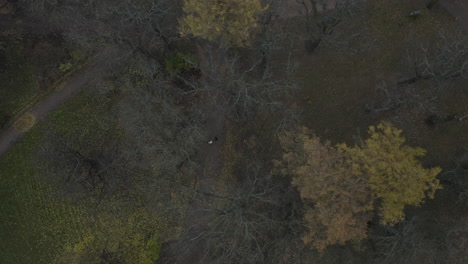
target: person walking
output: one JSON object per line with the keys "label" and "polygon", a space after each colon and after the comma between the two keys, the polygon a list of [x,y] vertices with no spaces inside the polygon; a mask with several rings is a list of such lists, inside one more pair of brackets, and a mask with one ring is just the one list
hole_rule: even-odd
{"label": "person walking", "polygon": [[210,145],[219,140],[217,139],[219,138],[215,137],[213,138],[215,139],[208,141],[208,145],[209,143]]}

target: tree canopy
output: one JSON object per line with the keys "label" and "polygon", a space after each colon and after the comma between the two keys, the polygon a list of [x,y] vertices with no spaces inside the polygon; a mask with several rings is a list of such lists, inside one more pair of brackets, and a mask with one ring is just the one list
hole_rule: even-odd
{"label": "tree canopy", "polygon": [[311,245],[320,250],[324,250],[327,246],[335,244],[343,244],[349,241],[358,241],[367,237],[367,223],[377,210],[383,224],[392,225],[404,219],[403,209],[408,205],[420,205],[426,196],[433,197],[436,190],[441,188],[436,177],[441,168],[424,169],[417,158],[425,154],[425,150],[404,145],[405,140],[401,135],[402,131],[395,128],[389,123],[384,122],[375,127],[369,127],[369,139],[365,140],[362,146],[357,145],[353,147],[342,144],[334,147],[328,142],[322,142],[313,132],[306,128],[302,128],[295,132],[287,132],[280,136],[280,143],[285,152],[281,161],[276,161],[276,165],[282,175],[293,175],[292,185],[297,188],[305,206],[305,214],[304,219],[309,230],[303,237],[304,242]]}
{"label": "tree canopy", "polygon": [[397,129],[387,122],[383,122],[377,126],[371,126],[369,129],[369,137],[362,146],[349,147],[343,144],[338,147],[344,150],[349,161],[353,168],[353,173],[366,178],[368,187],[373,196],[381,201],[381,205],[379,214],[383,223],[392,225],[404,219],[404,215],[403,211],[406,205],[411,205],[416,206],[421,204],[426,196],[433,198],[435,191],[441,188],[436,177],[442,169],[438,168],[425,169],[417,158],[425,155],[426,151],[421,148],[415,148],[404,145],[406,139],[401,136],[402,131]]}
{"label": "tree canopy", "polygon": [[331,146],[329,142],[323,142],[307,128],[302,128],[296,133],[288,132],[280,137],[281,145],[286,151],[281,162],[276,164],[282,167],[282,174],[293,174],[292,185],[298,189],[301,197],[306,204],[304,217],[309,232],[303,236],[303,241],[307,244],[311,244],[316,248],[322,250],[329,245],[342,244],[350,240],[360,240],[366,238],[366,224],[370,216],[369,211],[372,207],[370,197],[363,180],[353,174],[345,159],[344,152]]}
{"label": "tree canopy", "polygon": [[183,10],[186,14],[180,21],[180,35],[185,36],[191,34],[212,41],[217,42],[224,46],[230,45],[241,46],[245,46],[250,41],[252,33],[258,28],[257,15],[269,7],[262,7],[258,0],[185,0]]}

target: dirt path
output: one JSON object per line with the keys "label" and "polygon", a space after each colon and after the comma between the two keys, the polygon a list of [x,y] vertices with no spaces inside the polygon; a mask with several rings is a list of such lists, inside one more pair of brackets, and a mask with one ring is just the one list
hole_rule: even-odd
{"label": "dirt path", "polygon": [[[57,87],[62,87],[61,89],[51,94],[43,100],[31,108],[28,112],[30,112],[36,117],[36,123],[41,121],[52,111],[74,96],[92,80],[99,76],[105,69],[103,61],[91,60],[85,67],[68,80],[62,83]],[[18,131],[13,125],[0,135],[0,155],[4,154],[14,143],[22,137],[25,132]]]}
{"label": "dirt path", "polygon": [[[219,174],[223,166],[224,134],[224,128],[226,115],[226,111],[223,107],[225,98],[220,94],[219,87],[221,84],[224,59],[224,52],[219,49],[214,47],[207,43],[198,46],[198,56],[201,63],[200,67],[203,75],[200,81],[207,90],[204,96],[204,99],[207,105],[207,111],[205,116],[206,126],[205,124],[206,141],[205,145],[201,148],[198,155],[202,165],[197,173],[198,190],[202,192],[210,192],[214,182]],[[162,263],[192,264],[201,263],[205,246],[203,241],[199,240],[194,246],[188,249],[185,241],[181,240],[170,247],[170,254],[174,258],[162,260]],[[203,219],[205,204],[196,199],[190,203],[184,228],[186,231],[185,237],[189,239],[196,237],[201,233],[208,228]],[[215,136],[219,139],[211,144],[206,143],[210,140],[214,140]]]}

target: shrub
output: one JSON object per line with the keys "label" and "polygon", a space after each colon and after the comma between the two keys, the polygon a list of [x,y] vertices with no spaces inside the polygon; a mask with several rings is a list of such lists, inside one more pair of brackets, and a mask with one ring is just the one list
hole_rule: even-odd
{"label": "shrub", "polygon": [[190,71],[196,69],[198,66],[198,61],[195,55],[190,53],[177,53],[174,55],[170,56],[165,60],[166,64],[166,69],[170,72],[179,72],[177,73]]}
{"label": "shrub", "polygon": [[27,131],[34,126],[36,119],[34,115],[30,112],[28,112],[21,116],[15,123],[15,127],[18,131],[22,132],[26,132]]}

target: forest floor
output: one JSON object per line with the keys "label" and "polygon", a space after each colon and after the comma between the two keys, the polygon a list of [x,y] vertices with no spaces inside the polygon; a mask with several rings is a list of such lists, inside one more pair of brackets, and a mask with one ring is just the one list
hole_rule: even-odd
{"label": "forest floor", "polygon": [[[466,122],[460,122],[455,120],[430,127],[424,121],[432,114],[463,116],[468,110],[463,102],[468,94],[463,90],[465,80],[457,80],[450,83],[438,99],[433,113],[423,110],[401,110],[401,116],[397,121],[394,111],[366,113],[364,106],[368,103],[379,99],[382,95],[377,89],[381,83],[391,85],[412,74],[405,63],[407,50],[406,44],[420,45],[409,39],[403,41],[409,31],[419,32],[422,37],[417,40],[424,44],[430,35],[440,30],[440,26],[456,31],[459,26],[468,23],[468,17],[462,16],[455,20],[457,13],[448,13],[441,3],[429,11],[425,7],[426,1],[411,1],[404,4],[389,6],[375,6],[372,12],[363,13],[373,20],[368,23],[374,28],[372,34],[364,33],[376,39],[379,45],[364,52],[347,51],[337,57],[335,49],[324,44],[319,46],[315,52],[308,54],[297,52],[297,61],[301,65],[300,74],[304,84],[303,94],[305,99],[301,106],[307,114],[304,118],[307,123],[313,124],[313,128],[318,135],[335,143],[343,143],[354,144],[356,135],[365,137],[368,126],[377,124],[381,120],[389,120],[403,130],[409,144],[417,145],[426,149],[428,154],[424,160],[426,165],[453,166],[451,157],[462,151],[467,139],[459,134],[467,127]],[[405,20],[410,11],[420,9],[424,13],[419,20],[405,22],[401,26],[397,24]],[[459,6],[460,11],[467,6],[461,1],[448,1]],[[303,49],[303,44],[298,40],[297,49]],[[428,84],[420,82],[418,87],[424,87]],[[358,25],[354,30],[361,30]]]}

